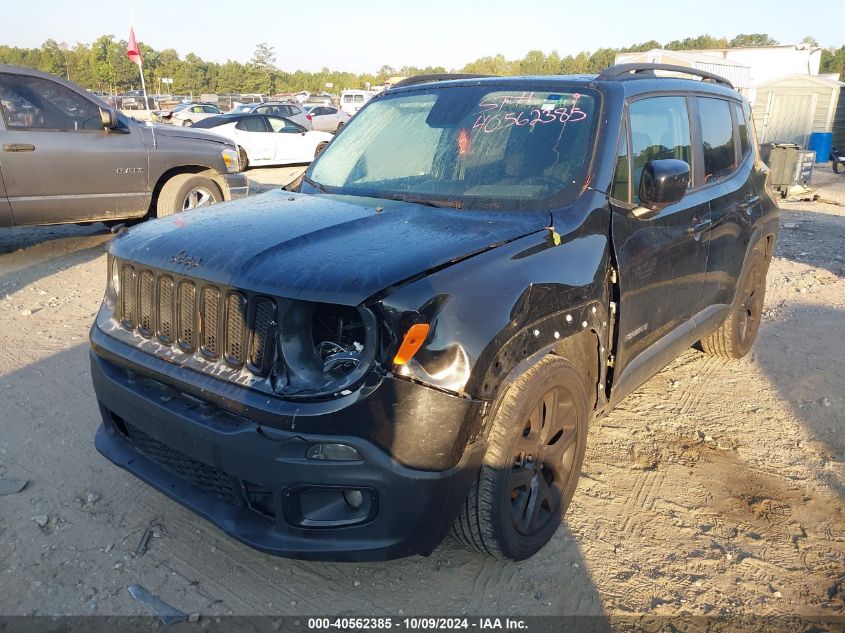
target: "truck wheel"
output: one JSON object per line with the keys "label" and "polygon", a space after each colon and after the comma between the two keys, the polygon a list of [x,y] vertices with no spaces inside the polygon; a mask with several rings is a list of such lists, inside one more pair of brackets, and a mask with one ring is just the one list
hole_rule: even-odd
{"label": "truck wheel", "polygon": [[754,246],[746,267],[742,272],[735,300],[728,316],[722,325],[714,332],[700,341],[703,351],[710,355],[735,359],[742,358],[750,351],[759,329],[764,304],[767,266],[764,243],[760,241]]}
{"label": "truck wheel", "polygon": [[208,206],[222,201],[223,197],[217,184],[207,177],[195,174],[186,173],[173,176],[164,184],[157,199],[156,212],[157,217],[164,217],[181,211]]}
{"label": "truck wheel", "polygon": [[575,491],[584,457],[587,426],[588,398],[582,375],[568,360],[555,356],[548,356],[522,375],[505,393],[498,407],[489,433],[487,450],[481,470],[453,526],[454,534],[468,546],[495,558],[521,560],[532,556],[549,541],[557,529]]}

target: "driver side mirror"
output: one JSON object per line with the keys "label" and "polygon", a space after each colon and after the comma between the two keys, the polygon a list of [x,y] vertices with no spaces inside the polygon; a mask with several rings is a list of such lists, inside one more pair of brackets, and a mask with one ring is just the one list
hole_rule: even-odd
{"label": "driver side mirror", "polygon": [[641,174],[638,191],[641,205],[655,214],[666,207],[681,201],[689,187],[690,179],[690,165],[684,161],[673,159],[649,160],[644,167]]}
{"label": "driver side mirror", "polygon": [[103,129],[109,131],[117,129],[119,124],[117,113],[113,108],[104,108],[100,107],[100,116]]}

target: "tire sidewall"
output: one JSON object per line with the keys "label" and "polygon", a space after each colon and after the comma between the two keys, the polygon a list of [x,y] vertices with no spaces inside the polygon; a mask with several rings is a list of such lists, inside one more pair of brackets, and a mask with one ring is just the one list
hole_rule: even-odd
{"label": "tire sidewall", "polygon": [[586,446],[587,420],[587,395],[582,376],[570,362],[562,358],[555,357],[549,361],[544,360],[545,365],[523,385],[515,400],[509,403],[505,398],[503,406],[496,412],[496,424],[506,424],[511,432],[505,445],[499,453],[502,457],[489,461],[485,459],[482,475],[493,480],[495,493],[491,507],[493,531],[502,554],[515,560],[522,560],[531,556],[544,546],[552,537],[560,525],[560,520],[553,519],[536,534],[529,536],[519,533],[514,525],[508,480],[512,464],[509,462],[519,438],[522,423],[529,410],[551,387],[562,386],[571,392],[575,406],[577,441],[572,467],[573,475],[562,495],[560,513],[562,519],[574,494],[582,465]]}
{"label": "tire sidewall", "polygon": [[743,341],[741,337],[741,323],[745,300],[744,291],[746,279],[757,271],[759,281],[754,293],[760,293],[761,312],[765,301],[766,267],[765,253],[759,242],[754,248],[750,257],[747,268],[743,272],[738,289],[738,294],[735,304],[732,309],[731,317],[734,321],[732,332],[734,348],[740,356],[746,355],[754,344],[760,325],[762,313],[754,323],[753,330]]}
{"label": "tire sidewall", "polygon": [[[175,206],[171,206],[163,209],[157,209],[157,217],[163,217],[182,212],[182,205],[186,197],[191,190],[198,188],[208,189],[214,199],[213,205],[223,201],[222,195],[216,183],[212,180],[203,176],[195,175],[190,178],[185,179],[175,190],[173,195]],[[164,185],[166,188],[170,181]]]}

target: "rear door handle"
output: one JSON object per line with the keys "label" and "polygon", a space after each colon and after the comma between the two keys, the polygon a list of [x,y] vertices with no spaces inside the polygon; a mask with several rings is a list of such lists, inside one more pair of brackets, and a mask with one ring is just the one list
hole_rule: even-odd
{"label": "rear door handle", "polygon": [[739,208],[745,210],[750,209],[753,205],[758,203],[760,200],[760,195],[753,195],[747,197],[744,201],[739,204]]}
{"label": "rear door handle", "polygon": [[30,152],[36,150],[35,145],[29,144],[3,144],[3,150],[9,152]]}

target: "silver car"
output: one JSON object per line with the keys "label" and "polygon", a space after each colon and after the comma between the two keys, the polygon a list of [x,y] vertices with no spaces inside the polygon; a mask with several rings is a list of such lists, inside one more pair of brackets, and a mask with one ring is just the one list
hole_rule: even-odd
{"label": "silver car", "polygon": [[319,131],[336,132],[351,119],[351,115],[333,106],[327,105],[305,105],[306,112],[312,116],[313,129]]}
{"label": "silver car", "polygon": [[58,77],[28,68],[0,65],[0,144],[0,226],[124,220],[148,215],[159,216],[248,195],[248,182],[242,170],[242,153],[236,144],[213,134],[168,126],[142,124],[119,113],[83,89]]}
{"label": "silver car", "polygon": [[309,130],[314,130],[311,117],[299,104],[280,102],[265,102],[263,103],[243,104],[235,107],[229,112],[235,114],[244,114],[251,113],[276,116],[287,118]]}

